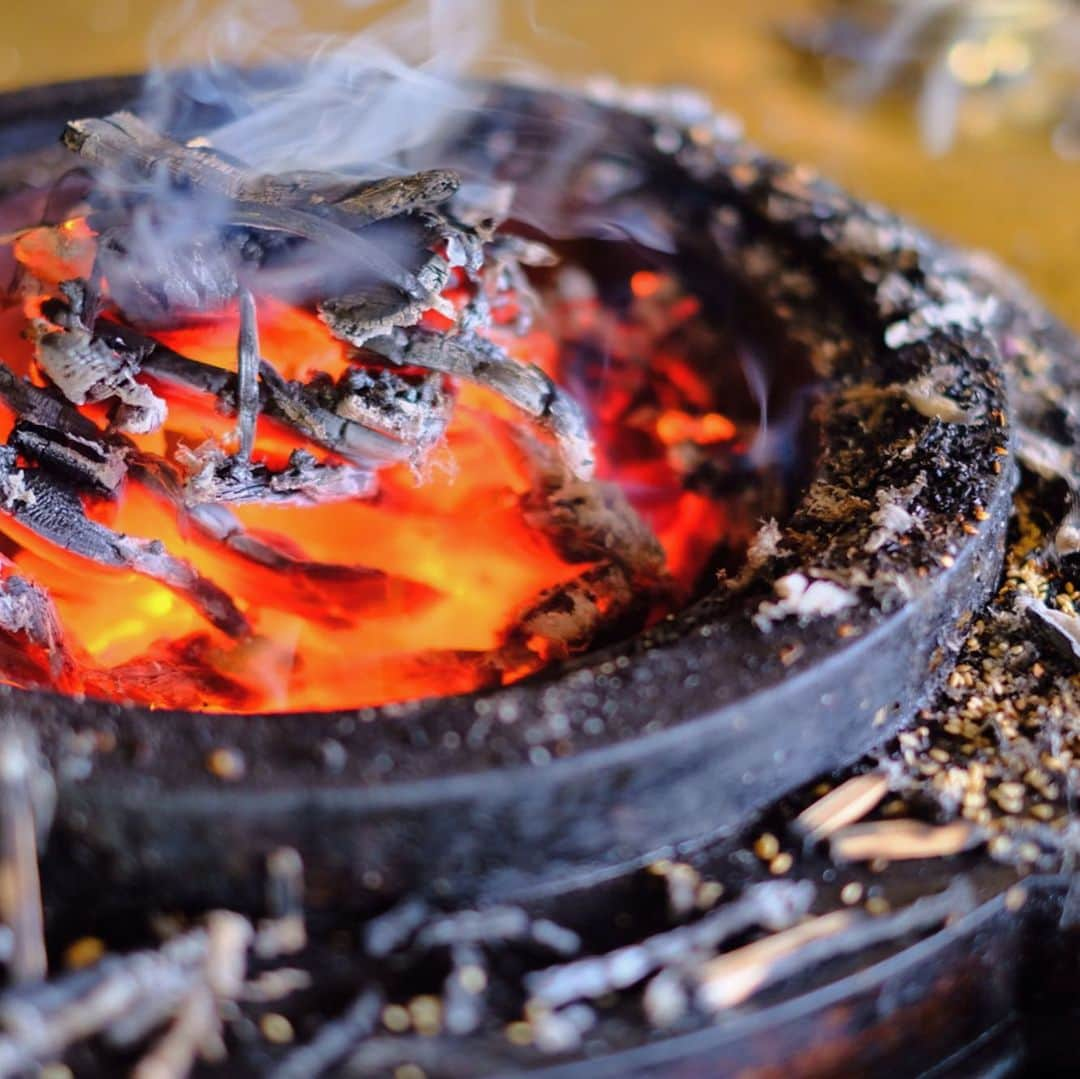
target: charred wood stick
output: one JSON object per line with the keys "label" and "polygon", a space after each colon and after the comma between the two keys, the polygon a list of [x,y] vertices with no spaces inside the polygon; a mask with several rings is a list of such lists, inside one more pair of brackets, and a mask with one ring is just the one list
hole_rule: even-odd
{"label": "charred wood stick", "polygon": [[152,179],[164,170],[176,184],[190,184],[235,200],[306,209],[311,212],[336,212],[353,227],[439,205],[450,199],[461,185],[458,175],[450,170],[436,169],[366,182],[342,174],[313,171],[287,173],[275,176],[258,175],[209,149],[182,145],[163,136],[132,113],[119,112],[104,118],[70,121],[64,133],[64,143],[91,164],[136,179]]}
{"label": "charred wood stick", "polygon": [[326,1023],[309,1043],[293,1051],[270,1072],[270,1079],[314,1079],[334,1066],[377,1030],[383,1003],[383,995],[379,990],[369,989],[362,993],[341,1016]]}
{"label": "charred wood stick", "polygon": [[0,396],[19,418],[11,438],[12,443],[22,454],[47,464],[72,480],[84,482],[93,489],[106,495],[115,493],[123,479],[127,468],[127,451],[124,445],[109,441],[95,425],[68,403],[16,376],[6,365],[0,364]]}
{"label": "charred wood stick", "polygon": [[242,462],[250,462],[254,446],[259,403],[258,375],[260,354],[256,306],[254,296],[248,288],[242,288],[239,298],[240,322],[237,349],[237,401],[239,457]]}
{"label": "charred wood stick", "polygon": [[485,992],[489,979],[486,961],[480,949],[475,946],[463,944],[451,948],[451,969],[444,982],[442,995],[444,1024],[449,1033],[460,1036],[473,1033],[481,1024],[485,1009]]}
{"label": "charred wood stick", "polygon": [[506,398],[554,436],[568,468],[577,477],[587,479],[592,475],[594,464],[593,447],[585,418],[578,404],[535,365],[518,362],[491,341],[473,333],[441,334],[423,330],[414,330],[409,333],[370,340],[366,347],[394,363],[404,364],[437,371],[473,382]]}
{"label": "charred wood stick", "polygon": [[785,882],[777,881],[754,886],[738,899],[712,912],[694,923],[657,934],[637,944],[526,975],[525,984],[531,1000],[546,1007],[557,1008],[579,1000],[594,999],[635,984],[663,967],[692,962],[715,951],[720,944],[754,926],[763,926],[777,931],[791,925],[809,910],[815,891],[810,882]]}
{"label": "charred wood stick", "polygon": [[[327,449],[361,465],[396,463],[409,459],[414,447],[337,415],[325,407],[311,390],[301,384],[285,381],[268,363],[261,365],[260,403],[263,412]],[[102,334],[139,354],[142,370],[156,379],[213,396],[221,408],[234,414],[237,410],[237,378],[232,372],[191,359],[129,328],[111,322],[98,325]]]}
{"label": "charred wood stick", "polygon": [[41,771],[36,745],[27,731],[9,722],[0,733],[0,917],[11,930],[12,942],[9,969],[13,982],[38,982],[46,976],[47,968],[43,914],[37,851],[38,830],[34,802],[35,771]]}
{"label": "charred wood stick", "polygon": [[965,914],[974,907],[975,899],[971,883],[961,877],[941,893],[920,899],[895,914],[875,917],[864,916],[850,910],[836,911],[750,944],[705,963],[696,974],[698,1003],[707,1012],[717,1012],[737,1005],[768,985],[793,976],[831,959],[860,952],[880,944],[898,940],[910,934],[927,931],[951,918]]}
{"label": "charred wood stick", "polygon": [[188,563],[171,555],[160,542],[120,534],[90,519],[75,491],[62,481],[38,469],[21,470],[16,466],[15,451],[10,447],[0,447],[0,493],[3,497],[3,509],[20,525],[49,543],[103,566],[130,570],[159,581],[195,606],[209,621],[231,637],[241,637],[251,631],[247,620],[227,594],[215,584],[202,576]]}

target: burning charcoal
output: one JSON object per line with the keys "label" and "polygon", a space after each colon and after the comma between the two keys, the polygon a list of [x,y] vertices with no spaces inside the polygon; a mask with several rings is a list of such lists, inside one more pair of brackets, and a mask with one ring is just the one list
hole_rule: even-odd
{"label": "burning charcoal", "polygon": [[35,358],[42,370],[73,404],[79,405],[117,398],[121,405],[116,418],[118,428],[136,433],[145,433],[156,430],[165,421],[166,404],[147,387],[134,380],[138,369],[131,357],[111,349],[104,341],[79,326],[64,330],[51,330],[43,323],[38,323]]}
{"label": "burning charcoal", "polygon": [[316,504],[367,497],[375,492],[375,478],[373,472],[346,465],[324,465],[304,450],[293,450],[285,469],[276,472],[265,465],[247,463],[240,457],[227,454],[215,443],[209,442],[193,451],[180,447],[176,453],[177,462],[189,472],[184,485],[184,500],[187,505],[258,502],[285,504]]}
{"label": "burning charcoal", "polygon": [[717,909],[694,923],[673,929],[603,955],[586,957],[571,963],[526,975],[525,983],[532,1002],[550,1008],[557,1008],[576,1001],[598,998],[637,983],[665,966],[688,962],[713,953],[720,944],[757,925],[776,930],[792,925],[805,915],[814,897],[814,887],[808,882],[789,883],[776,881],[754,886],[738,899]]}
{"label": "burning charcoal", "polygon": [[392,338],[379,338],[368,343],[368,348],[392,362],[437,371],[474,382],[506,398],[554,435],[569,469],[581,479],[590,478],[594,467],[593,448],[584,417],[577,403],[536,366],[517,362],[495,344],[475,334],[440,334],[418,330]]}
{"label": "burning charcoal", "polygon": [[[47,593],[31,581],[19,574],[15,564],[0,556],[0,568],[3,572],[0,582],[0,630],[41,650],[42,676],[50,678],[60,687],[68,687],[75,665],[64,641],[63,631],[55,606]],[[9,663],[4,663],[4,675],[15,683],[19,676]],[[23,648],[19,653],[19,660],[30,660]]]}
{"label": "burning charcoal", "polygon": [[[299,431],[314,442],[358,464],[369,465],[394,463],[409,459],[415,448],[333,413],[323,405],[317,394],[301,384],[284,380],[268,363],[261,365],[260,399],[263,412]],[[154,378],[213,396],[221,409],[236,413],[237,377],[227,370],[190,359],[126,327],[110,322],[98,328],[106,341],[130,350],[138,357],[142,369]]]}
{"label": "burning charcoal", "polygon": [[4,509],[21,525],[42,538],[72,553],[105,566],[132,570],[159,581],[192,603],[213,624],[231,636],[240,638],[250,630],[247,621],[232,601],[220,588],[198,574],[189,564],[170,555],[159,541],[134,538],[117,533],[88,518],[76,492],[61,481],[35,469],[23,471],[17,467],[13,448],[0,448],[0,472],[5,480]]}
{"label": "burning charcoal", "polygon": [[222,308],[235,297],[239,288],[236,262],[219,239],[194,237],[179,247],[136,240],[126,229],[114,228],[103,233],[98,242],[97,267],[107,281],[110,296],[127,319],[139,326],[170,326],[192,314]]}
{"label": "burning charcoal", "polygon": [[346,419],[424,450],[435,445],[443,435],[450,418],[452,401],[442,388],[442,376],[435,374],[416,383],[388,370],[373,371],[355,366],[347,371],[333,391],[335,412]]}
{"label": "burning charcoal", "polygon": [[10,444],[24,456],[38,462],[72,482],[103,495],[114,495],[122,483],[127,472],[126,454],[122,448],[110,445],[102,440],[89,440],[72,433],[39,426],[25,421],[18,421],[9,438]]}

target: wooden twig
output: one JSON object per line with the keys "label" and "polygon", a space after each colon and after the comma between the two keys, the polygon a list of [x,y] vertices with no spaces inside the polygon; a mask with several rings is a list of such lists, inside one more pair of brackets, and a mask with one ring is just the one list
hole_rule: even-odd
{"label": "wooden twig", "polygon": [[717,1012],[741,1003],[766,986],[839,956],[859,952],[885,942],[897,940],[911,933],[926,931],[951,917],[965,913],[974,907],[974,893],[968,881],[960,879],[939,894],[921,899],[893,915],[870,917],[852,910],[834,911],[720,956],[702,965],[696,974],[698,1004],[707,1011]]}
{"label": "wooden twig", "polygon": [[983,841],[983,836],[979,829],[966,821],[958,821],[945,825],[937,826],[914,820],[902,819],[882,821],[850,826],[833,834],[830,841],[830,852],[835,860],[846,862],[882,860],[893,861],[948,857],[970,849]]}
{"label": "wooden twig", "polygon": [[690,963],[712,953],[724,941],[754,926],[780,929],[790,925],[805,914],[813,900],[815,891],[811,883],[776,881],[754,886],[738,899],[715,910],[694,923],[654,935],[639,943],[526,975],[525,984],[531,1001],[555,1009],[577,1000],[594,999],[637,983],[667,965]]}
{"label": "wooden twig", "polygon": [[198,978],[206,957],[207,931],[198,929],[171,940],[157,950],[107,957],[92,967],[63,975],[52,981],[13,988],[0,995],[0,1077],[14,1076],[38,1062],[58,1058],[70,1044],[101,1033],[123,1045],[123,1033],[145,1033],[170,1015]]}
{"label": "wooden twig", "polygon": [[44,936],[44,923],[37,853],[38,831],[34,801],[35,774],[42,770],[35,742],[30,734],[17,724],[7,723],[0,731],[0,917],[13,933],[9,969],[14,983],[38,982],[47,974],[47,958]]}
{"label": "wooden twig", "polygon": [[809,842],[816,842],[828,837],[840,829],[859,821],[879,803],[889,789],[888,777],[881,773],[872,772],[853,777],[840,785],[804,810],[793,821],[792,827]]}

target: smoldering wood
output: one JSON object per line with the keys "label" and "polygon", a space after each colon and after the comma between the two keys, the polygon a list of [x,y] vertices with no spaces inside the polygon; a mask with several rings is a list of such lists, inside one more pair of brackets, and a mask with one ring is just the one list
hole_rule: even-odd
{"label": "smoldering wood", "polygon": [[202,576],[188,563],[171,555],[160,542],[122,535],[90,519],[74,489],[59,479],[39,469],[19,469],[13,447],[0,447],[0,471],[3,475],[3,508],[15,521],[49,543],[103,566],[131,570],[158,581],[191,603],[213,624],[231,637],[243,637],[251,630],[247,620],[229,596],[215,584]]}
{"label": "smoldering wood", "polygon": [[516,361],[496,344],[474,333],[440,334],[424,330],[414,330],[368,341],[367,348],[390,362],[436,371],[473,382],[504,397],[553,435],[571,472],[579,478],[589,479],[594,469],[594,452],[585,417],[577,403],[536,366]]}
{"label": "smoldering wood", "polygon": [[42,370],[72,404],[79,405],[116,399],[119,403],[115,422],[119,428],[136,433],[147,433],[158,429],[165,420],[166,404],[145,385],[134,380],[139,368],[130,353],[121,353],[83,327],[75,326],[62,330],[50,330],[41,322],[36,328],[35,359]]}
{"label": "smoldering wood", "polygon": [[0,876],[4,880],[0,892],[0,917],[12,934],[9,974],[14,983],[39,982],[47,974],[47,958],[44,933],[44,920],[37,853],[38,827],[35,810],[34,788],[42,784],[43,768],[35,740],[27,728],[9,721],[0,730]]}
{"label": "smoldering wood", "polygon": [[318,305],[319,315],[334,335],[359,348],[372,339],[386,335],[395,329],[416,326],[429,309],[434,308],[447,317],[456,318],[453,307],[444,302],[440,294],[449,282],[451,266],[441,255],[436,254],[429,257],[416,274],[416,279],[425,291],[411,295],[403,291],[391,281],[380,282],[367,286],[361,292],[325,299]]}
{"label": "smoldering wood", "polygon": [[382,1010],[384,998],[380,990],[368,989],[361,993],[342,1015],[324,1024],[310,1042],[287,1055],[270,1073],[270,1079],[309,1079],[324,1074],[376,1031]]}
{"label": "smoldering wood", "polygon": [[5,558],[0,558],[0,630],[11,636],[34,645],[44,653],[49,673],[60,686],[65,685],[75,664],[66,644],[59,616],[51,598],[42,588],[19,574],[16,566]]}
{"label": "smoldering wood", "polygon": [[176,454],[178,463],[188,472],[182,489],[185,505],[260,503],[269,504],[318,504],[369,497],[377,490],[374,472],[351,465],[322,464],[306,451],[293,450],[284,468],[275,470],[262,463],[252,463],[240,454],[225,453],[216,443],[209,443],[195,450],[179,449]]}
{"label": "smoldering wood", "polygon": [[95,425],[65,401],[17,376],[5,364],[0,364],[0,396],[16,415],[18,419],[10,437],[11,444],[23,455],[47,465],[73,481],[105,495],[115,494],[127,471],[127,446],[109,441]]}
{"label": "smoldering wood", "polygon": [[525,986],[531,1001],[556,1009],[578,1000],[594,999],[638,983],[662,968],[693,963],[715,952],[719,945],[755,926],[779,931],[795,923],[808,912],[815,895],[814,887],[809,881],[791,882],[776,881],[753,886],[744,895],[704,916],[696,922],[657,934],[636,944],[623,947],[603,955],[586,957],[568,964],[534,972],[525,976]]}
{"label": "smoldering wood", "polygon": [[64,144],[92,165],[135,179],[152,180],[163,172],[179,185],[193,185],[237,201],[282,205],[315,212],[339,214],[355,228],[387,218],[440,205],[452,198],[461,183],[457,173],[443,168],[369,181],[338,173],[303,171],[273,175],[258,175],[210,148],[182,145],[165,137],[130,112],[118,112],[102,119],[93,118],[71,121],[64,131]]}
{"label": "smoldering wood", "polygon": [[[260,367],[261,380],[259,389],[260,407],[265,414],[297,431],[315,443],[360,465],[390,464],[408,460],[414,448],[381,432],[367,428],[326,408],[316,393],[302,384],[286,380],[264,361]],[[129,328],[113,322],[102,323],[98,330],[109,342],[121,345],[138,355],[141,369],[155,379],[197,392],[212,395],[221,411],[235,415],[237,408],[237,378],[231,371],[191,359]]]}
{"label": "smoldering wood", "polygon": [[419,380],[407,379],[389,369],[375,370],[352,366],[336,384],[324,388],[321,382],[312,386],[338,415],[425,451],[435,445],[444,435],[452,414],[453,400],[443,387],[443,377],[436,373]]}

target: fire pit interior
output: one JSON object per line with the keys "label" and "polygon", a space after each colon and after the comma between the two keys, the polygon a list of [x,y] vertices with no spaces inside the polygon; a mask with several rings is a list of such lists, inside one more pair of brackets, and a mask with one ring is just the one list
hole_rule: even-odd
{"label": "fire pit interior", "polygon": [[[807,362],[777,345],[733,285],[678,251],[676,228],[636,207],[607,209],[613,194],[638,182],[633,165],[615,156],[568,161],[561,201],[539,209],[518,197],[493,148],[483,170],[474,151],[459,171],[393,162],[395,175],[371,178],[367,161],[348,173],[306,168],[267,175],[235,159],[227,125],[178,141],[128,111],[70,122],[63,139],[78,158],[33,199],[24,191],[1,207],[7,265],[0,320],[4,438],[4,681],[162,708],[250,712],[346,709],[494,687],[651,624],[715,586],[717,571],[734,572],[758,523],[783,512],[799,460],[811,458],[803,431],[810,371]],[[461,149],[442,147],[440,160],[461,158]]]}

